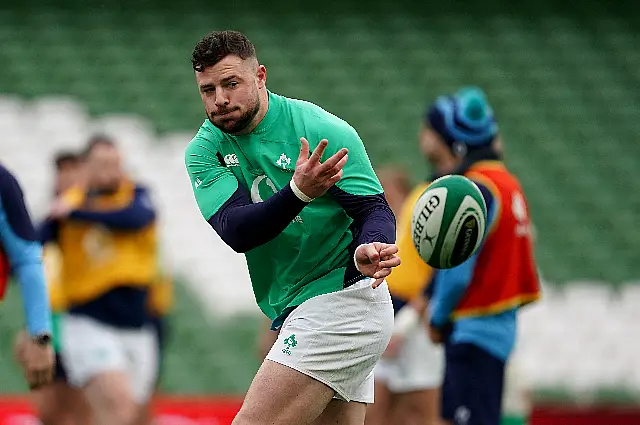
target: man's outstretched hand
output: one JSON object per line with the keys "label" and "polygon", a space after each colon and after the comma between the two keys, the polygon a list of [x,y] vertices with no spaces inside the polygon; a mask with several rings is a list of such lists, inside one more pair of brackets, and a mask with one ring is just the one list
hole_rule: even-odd
{"label": "man's outstretched hand", "polygon": [[356,249],[355,256],[356,268],[364,275],[376,279],[372,286],[374,288],[378,287],[391,272],[393,267],[397,267],[401,263],[400,258],[396,255],[398,252],[398,245],[375,242],[361,245]]}
{"label": "man's outstretched hand", "polygon": [[321,140],[316,148],[310,156],[309,153],[309,143],[305,138],[301,138],[301,147],[294,174],[292,180],[296,187],[302,194],[310,199],[314,199],[323,195],[336,183],[342,178],[343,173],[343,169],[348,159],[348,150],[345,148],[340,149],[337,153],[328,158],[325,162],[319,162],[328,144],[326,139]]}

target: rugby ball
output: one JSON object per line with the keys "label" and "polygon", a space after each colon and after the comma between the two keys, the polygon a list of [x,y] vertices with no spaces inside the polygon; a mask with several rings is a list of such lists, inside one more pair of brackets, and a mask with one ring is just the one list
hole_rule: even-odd
{"label": "rugby ball", "polygon": [[423,260],[432,267],[439,269],[446,269],[455,267],[461,264],[476,252],[484,240],[487,220],[487,208],[481,192],[477,185],[466,177],[458,175],[447,175],[433,181],[419,198],[413,210],[411,225],[411,232],[414,245]]}

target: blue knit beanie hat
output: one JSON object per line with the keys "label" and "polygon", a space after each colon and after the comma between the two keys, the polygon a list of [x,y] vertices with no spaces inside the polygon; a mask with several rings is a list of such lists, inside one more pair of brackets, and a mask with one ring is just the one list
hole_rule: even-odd
{"label": "blue knit beanie hat", "polygon": [[454,152],[466,151],[489,146],[495,138],[498,132],[498,126],[494,116],[493,111],[488,102],[485,93],[478,87],[464,87],[452,95],[438,97],[429,108],[426,115],[426,120],[429,124],[442,138]]}

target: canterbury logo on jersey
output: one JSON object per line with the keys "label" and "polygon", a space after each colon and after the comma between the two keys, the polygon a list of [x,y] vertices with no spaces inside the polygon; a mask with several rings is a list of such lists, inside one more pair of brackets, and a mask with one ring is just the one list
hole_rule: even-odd
{"label": "canterbury logo on jersey", "polygon": [[228,154],[224,156],[224,162],[227,167],[238,166],[240,165],[237,157],[236,154]]}

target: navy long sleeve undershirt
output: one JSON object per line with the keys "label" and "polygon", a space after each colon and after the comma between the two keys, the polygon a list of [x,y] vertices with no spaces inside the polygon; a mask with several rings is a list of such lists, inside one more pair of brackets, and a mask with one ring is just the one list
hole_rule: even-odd
{"label": "navy long sleeve undershirt", "polygon": [[[328,192],[338,202],[348,215],[354,220],[350,228],[353,235],[353,241],[348,252],[353,257],[355,250],[359,245],[373,242],[390,243],[395,243],[396,235],[396,222],[395,217],[383,194],[371,195],[355,195],[347,193],[334,185]],[[356,268],[354,263],[350,262],[345,273],[345,283],[350,284],[359,279],[362,275]]]}
{"label": "navy long sleeve undershirt", "polygon": [[244,253],[272,240],[286,228],[302,210],[306,204],[295,195],[289,185],[280,190],[263,202],[252,204],[248,191],[242,185],[238,185],[238,189],[232,195],[208,221],[222,239],[236,252]]}
{"label": "navy long sleeve undershirt", "polygon": [[[236,252],[246,252],[271,240],[281,233],[302,210],[307,203],[300,201],[288,185],[263,202],[252,204],[246,188],[239,186],[236,191],[208,221],[224,241]],[[358,245],[365,243],[376,242],[395,243],[395,218],[383,195],[362,196],[349,194],[334,186],[328,191],[353,220],[351,227],[354,238],[351,248],[351,256]],[[354,265],[350,265],[345,276],[346,280],[360,276]]]}

